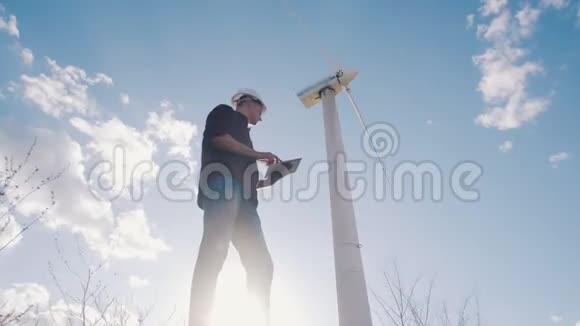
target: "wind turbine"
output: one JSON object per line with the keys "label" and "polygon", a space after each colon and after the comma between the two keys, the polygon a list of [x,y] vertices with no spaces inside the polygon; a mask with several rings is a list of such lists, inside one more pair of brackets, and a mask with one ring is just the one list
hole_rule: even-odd
{"label": "wind turbine", "polygon": [[345,89],[366,132],[366,126],[351,95],[347,85],[355,78],[358,72],[353,70],[345,71],[339,70],[336,74],[323,79],[311,86],[306,88],[297,94],[307,109],[322,101],[327,157],[329,165],[329,187],[335,268],[339,322],[339,326],[372,326],[372,321],[361,254],[361,245],[359,241],[353,204],[349,188],[338,190],[338,182],[348,182],[348,177],[346,173],[345,159],[336,159],[340,156],[345,157],[344,149],[339,118],[336,105],[335,96]]}

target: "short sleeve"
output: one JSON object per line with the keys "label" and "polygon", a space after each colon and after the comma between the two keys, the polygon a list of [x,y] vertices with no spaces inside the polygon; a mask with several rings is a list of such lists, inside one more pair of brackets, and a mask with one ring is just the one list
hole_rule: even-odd
{"label": "short sleeve", "polygon": [[206,123],[204,134],[204,138],[210,139],[216,136],[219,136],[230,132],[232,125],[234,116],[234,112],[232,108],[226,105],[219,105],[212,110],[209,114],[207,118]]}

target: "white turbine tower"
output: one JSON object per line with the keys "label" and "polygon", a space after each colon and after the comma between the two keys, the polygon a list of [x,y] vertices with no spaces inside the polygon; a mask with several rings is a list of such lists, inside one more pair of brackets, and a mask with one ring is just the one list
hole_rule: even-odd
{"label": "white turbine tower", "polygon": [[[347,184],[348,178],[346,172],[344,147],[341,132],[339,117],[336,106],[335,97],[357,75],[357,71],[339,71],[336,75],[328,77],[298,93],[299,98],[308,109],[321,101],[323,112],[327,157],[329,165],[329,186],[334,254],[339,320],[339,326],[372,326],[371,315],[361,255],[361,246],[359,242],[354,210],[350,193],[347,187],[340,186]],[[364,128],[364,123],[350,94],[346,88],[349,97]]]}

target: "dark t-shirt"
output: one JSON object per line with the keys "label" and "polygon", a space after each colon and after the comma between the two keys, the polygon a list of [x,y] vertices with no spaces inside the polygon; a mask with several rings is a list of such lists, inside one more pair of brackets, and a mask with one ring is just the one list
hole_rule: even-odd
{"label": "dark t-shirt", "polygon": [[[224,134],[228,134],[241,143],[253,149],[247,117],[225,104],[220,104],[211,111],[207,117],[205,128],[203,135],[202,148],[200,177],[200,186],[204,177],[208,185],[213,179],[223,177],[224,173],[221,169],[226,169],[237,183],[244,189],[244,199],[249,201],[255,205],[257,205],[256,185],[258,181],[258,171],[255,159],[219,149],[211,143],[213,138]],[[197,203],[199,207],[203,209],[203,202],[208,199],[201,186],[199,187]]]}

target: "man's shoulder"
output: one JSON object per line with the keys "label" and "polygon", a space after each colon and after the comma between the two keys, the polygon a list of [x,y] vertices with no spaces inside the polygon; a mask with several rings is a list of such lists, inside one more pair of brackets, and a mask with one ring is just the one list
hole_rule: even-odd
{"label": "man's shoulder", "polygon": [[234,111],[234,110],[231,106],[224,104],[219,104],[211,110],[210,114],[214,114],[233,113]]}
{"label": "man's shoulder", "polygon": [[211,110],[207,116],[207,120],[206,122],[207,124],[214,123],[220,121],[224,121],[232,119],[233,115],[235,111],[234,110],[231,106],[224,104],[220,104],[215,107]]}

